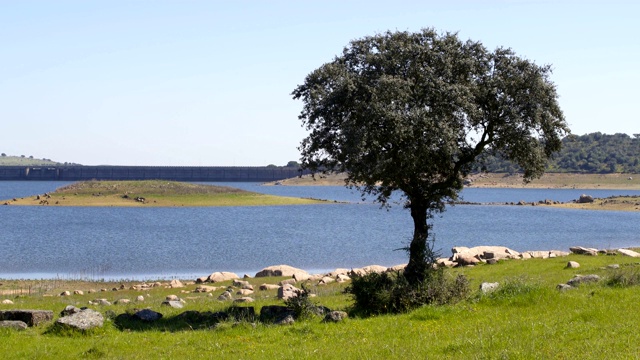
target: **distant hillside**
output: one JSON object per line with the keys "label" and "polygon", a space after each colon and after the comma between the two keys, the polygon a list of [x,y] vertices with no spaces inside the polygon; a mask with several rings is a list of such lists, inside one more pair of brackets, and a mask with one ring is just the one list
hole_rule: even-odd
{"label": "distant hillside", "polygon": [[24,156],[26,155],[16,156],[8,155],[3,152],[0,156],[0,166],[48,166],[71,165],[78,165],[80,164],[63,163],[57,162],[50,159],[38,159],[31,156]]}
{"label": "distant hillside", "polygon": [[[563,138],[563,149],[548,163],[547,172],[564,172],[601,174],[616,173],[640,173],[640,134],[629,135],[621,133],[610,135],[597,132],[580,136],[572,135]],[[494,156],[486,156],[483,168],[476,169],[479,171],[484,170],[491,173],[514,173],[519,172],[519,167],[505,160],[499,153]]]}

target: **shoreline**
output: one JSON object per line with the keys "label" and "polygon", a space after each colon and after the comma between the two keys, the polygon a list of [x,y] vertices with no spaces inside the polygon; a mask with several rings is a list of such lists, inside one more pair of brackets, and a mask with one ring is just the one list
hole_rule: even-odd
{"label": "shoreline", "polygon": [[[55,273],[55,277],[42,277],[48,275],[54,275],[54,273],[41,272],[31,273],[16,273],[15,276],[0,273],[0,282],[73,282],[98,283],[120,283],[166,281],[176,280],[187,281],[195,281],[199,278],[214,273],[232,273],[237,275],[239,279],[256,278],[257,274],[265,269],[273,267],[286,266],[305,272],[312,276],[320,275],[350,270],[360,270],[366,268],[385,268],[389,271],[394,271],[407,263],[390,265],[370,264],[358,267],[298,268],[283,264],[266,266],[259,269],[237,271],[219,270],[178,272],[171,274],[141,274],[135,275],[117,274],[111,275],[89,274],[83,277],[73,273],[63,274]],[[439,257],[440,260],[453,258],[460,249],[495,248],[509,248],[499,245],[483,245],[470,248],[462,246],[454,246],[449,257],[443,254]],[[542,253],[563,252],[569,255],[577,255],[571,252],[574,246],[564,249],[559,248],[540,250],[530,249],[517,253],[521,254],[530,253]],[[640,244],[610,249],[602,248],[590,248],[598,252],[607,255],[620,249],[626,249],[640,251]],[[0,296],[3,290],[3,283],[0,283]],[[525,260],[529,258],[521,258],[516,260]]]}
{"label": "shoreline", "polygon": [[[523,184],[522,175],[518,174],[496,173],[481,173],[472,175],[467,178],[467,188],[489,188],[544,189],[566,189],[589,190],[603,189],[612,190],[640,190],[640,174],[587,174],[565,173],[545,173],[540,179],[536,179],[527,184]],[[315,179],[310,175],[265,183],[264,186],[344,186],[346,176],[342,174],[332,174],[330,175],[316,175]]]}

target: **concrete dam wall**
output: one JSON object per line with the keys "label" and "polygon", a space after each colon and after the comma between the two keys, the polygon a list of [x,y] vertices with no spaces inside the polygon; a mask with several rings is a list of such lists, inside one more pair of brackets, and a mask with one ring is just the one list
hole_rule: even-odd
{"label": "concrete dam wall", "polygon": [[0,180],[32,180],[61,181],[98,180],[162,180],[210,182],[264,182],[281,180],[309,173],[294,167],[192,167],[128,166],[37,166],[30,167],[18,166],[0,166]]}

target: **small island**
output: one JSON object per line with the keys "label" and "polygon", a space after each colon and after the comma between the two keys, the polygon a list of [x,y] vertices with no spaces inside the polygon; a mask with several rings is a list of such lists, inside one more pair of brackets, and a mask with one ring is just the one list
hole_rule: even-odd
{"label": "small island", "polygon": [[111,206],[128,207],[174,207],[187,206],[191,207],[210,206],[257,206],[280,205],[298,205],[327,203],[321,200],[278,196],[262,194],[225,186],[204,185],[173,181],[151,180],[142,181],[84,181],[61,187],[54,192],[0,201],[3,205],[74,206],[88,206],[107,207]]}

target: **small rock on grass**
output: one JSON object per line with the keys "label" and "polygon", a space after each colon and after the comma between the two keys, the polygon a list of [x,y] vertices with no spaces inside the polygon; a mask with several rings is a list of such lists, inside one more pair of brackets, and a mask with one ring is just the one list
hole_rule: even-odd
{"label": "small rock on grass", "polygon": [[133,317],[139,320],[150,322],[156,321],[162,318],[163,316],[162,314],[149,309],[143,309],[133,314]]}
{"label": "small rock on grass", "polygon": [[566,283],[569,285],[575,287],[580,285],[580,284],[600,281],[601,277],[595,274],[592,274],[588,275],[577,275]]}
{"label": "small rock on grass", "polygon": [[499,283],[496,282],[492,283],[487,282],[483,282],[480,286],[480,289],[483,294],[489,293],[496,290],[499,286]]}
{"label": "small rock on grass", "polygon": [[8,320],[6,321],[0,321],[0,328],[10,328],[16,330],[23,330],[27,329],[28,325],[25,322],[21,321],[16,321]]}
{"label": "small rock on grass", "polygon": [[343,320],[348,317],[347,313],[343,311],[332,311],[328,313],[327,313],[323,321],[326,322],[339,322]]}
{"label": "small rock on grass", "polygon": [[572,289],[573,287],[567,284],[558,284],[556,288],[560,291],[566,291]]}
{"label": "small rock on grass", "polygon": [[581,265],[577,262],[573,261],[569,261],[567,264],[566,268],[579,268],[580,266]]}
{"label": "small rock on grass", "polygon": [[57,320],[56,324],[84,331],[103,326],[104,320],[102,314],[98,312],[91,309],[84,309],[77,312],[73,313],[67,316],[62,317]]}

